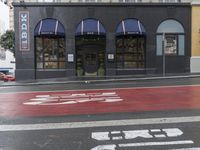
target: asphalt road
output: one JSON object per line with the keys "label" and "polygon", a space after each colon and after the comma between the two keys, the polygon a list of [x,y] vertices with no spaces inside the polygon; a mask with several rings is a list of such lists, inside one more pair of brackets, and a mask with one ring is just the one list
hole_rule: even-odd
{"label": "asphalt road", "polygon": [[[95,114],[83,114],[71,115],[49,116],[30,116],[0,117],[0,150],[80,150],[200,150],[200,111],[198,108],[194,109],[186,109],[160,110],[152,111],[114,112]],[[183,78],[181,79],[170,79],[154,80],[114,82],[89,82],[85,83],[40,85],[26,86],[16,86],[0,87],[0,93],[16,93],[44,91],[82,90],[91,89],[106,89],[110,88],[114,89],[119,88],[127,88],[150,87],[168,86],[172,87],[181,85],[198,86],[200,85],[200,78]],[[0,112],[6,111],[6,108],[0,107]],[[0,101],[6,101],[6,98],[0,98]],[[152,119],[147,121],[144,119]]]}
{"label": "asphalt road", "polygon": [[54,130],[50,129],[42,130],[20,131],[1,131],[0,134],[1,141],[0,142],[0,148],[4,150],[41,150],[39,149],[46,150],[134,150],[169,150],[173,149],[188,150],[200,150],[199,134],[200,128],[200,123],[178,123],[174,124],[138,125],[120,126],[98,127],[81,128],[69,129],[60,129]]}

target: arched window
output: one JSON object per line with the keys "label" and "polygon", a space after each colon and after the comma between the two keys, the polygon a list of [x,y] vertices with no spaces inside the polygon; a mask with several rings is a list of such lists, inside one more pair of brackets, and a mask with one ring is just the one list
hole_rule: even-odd
{"label": "arched window", "polygon": [[47,18],[40,21],[35,28],[34,32],[35,38],[35,43],[36,63],[36,69],[62,69],[66,68],[65,47],[65,34],[64,27],[58,20],[54,19]]}
{"label": "arched window", "polygon": [[141,69],[145,68],[145,42],[146,32],[144,27],[140,21],[136,19],[126,19],[121,21],[116,30],[116,67],[119,69],[128,69],[126,68],[135,69]]}
{"label": "arched window", "polygon": [[164,47],[165,54],[169,56],[175,56],[180,55],[178,56],[185,55],[185,40],[184,29],[182,25],[177,21],[172,19],[169,19],[164,21],[158,26],[157,30],[156,43],[157,55],[160,56],[158,55],[163,55],[163,49]]}

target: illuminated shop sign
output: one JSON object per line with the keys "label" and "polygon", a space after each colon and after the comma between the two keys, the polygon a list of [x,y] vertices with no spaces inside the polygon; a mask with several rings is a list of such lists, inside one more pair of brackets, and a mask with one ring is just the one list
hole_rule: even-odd
{"label": "illuminated shop sign", "polygon": [[30,44],[29,40],[30,42],[29,37],[30,39],[29,30],[29,12],[27,11],[20,11],[19,14],[19,41],[20,51],[29,51],[30,49]]}

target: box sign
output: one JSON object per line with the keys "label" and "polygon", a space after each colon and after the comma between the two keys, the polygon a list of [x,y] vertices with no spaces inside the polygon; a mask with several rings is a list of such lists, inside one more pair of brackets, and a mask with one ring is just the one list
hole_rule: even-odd
{"label": "box sign", "polygon": [[108,61],[114,61],[114,54],[109,54],[107,55]]}
{"label": "box sign", "polygon": [[72,54],[68,54],[68,62],[74,62],[74,55]]}
{"label": "box sign", "polygon": [[19,14],[19,45],[20,51],[29,51],[30,49],[30,42],[29,37],[30,39],[29,30],[29,12],[27,11],[20,11]]}

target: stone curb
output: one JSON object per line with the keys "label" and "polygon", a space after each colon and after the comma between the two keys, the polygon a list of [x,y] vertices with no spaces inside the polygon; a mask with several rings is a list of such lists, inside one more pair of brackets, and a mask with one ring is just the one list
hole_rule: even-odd
{"label": "stone curb", "polygon": [[51,81],[32,82],[28,82],[24,83],[16,82],[5,83],[5,81],[2,85],[0,82],[0,87],[15,86],[30,86],[41,85],[45,85],[62,84],[71,84],[76,83],[85,84],[92,83],[109,82],[126,81],[140,81],[151,80],[168,79],[172,79],[189,78],[193,78],[200,77],[200,73],[199,75],[189,75],[173,76],[165,76],[149,77],[141,77],[135,78],[137,77],[131,78],[125,78],[109,79],[93,79],[79,80],[75,80],[69,81],[71,80],[63,81],[55,81],[49,82]]}

